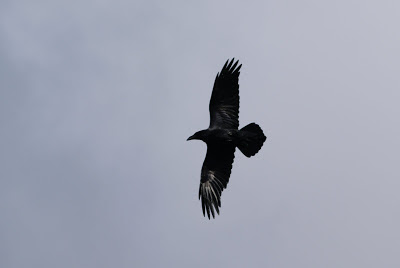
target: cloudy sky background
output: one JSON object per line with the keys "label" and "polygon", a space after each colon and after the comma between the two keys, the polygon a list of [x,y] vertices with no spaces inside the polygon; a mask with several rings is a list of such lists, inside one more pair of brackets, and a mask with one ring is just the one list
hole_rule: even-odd
{"label": "cloudy sky background", "polygon": [[[220,1],[190,2],[186,1],[2,1],[0,5],[0,179],[0,267],[258,267],[400,267],[400,170],[400,89],[400,3],[396,1]],[[209,124],[208,104],[215,75],[230,57],[237,57],[243,65],[240,78],[240,126],[254,121],[261,125],[269,139],[258,155],[250,159],[237,152],[230,182],[222,197],[221,215],[210,221],[203,217],[197,196],[202,164],[207,147],[199,141],[186,142],[186,138]]]}

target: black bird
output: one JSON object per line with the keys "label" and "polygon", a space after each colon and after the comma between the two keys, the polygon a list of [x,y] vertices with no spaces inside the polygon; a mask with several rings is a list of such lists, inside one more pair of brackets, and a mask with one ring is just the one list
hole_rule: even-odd
{"label": "black bird", "polygon": [[203,216],[206,210],[209,220],[210,218],[210,210],[214,219],[215,217],[214,208],[219,215],[219,207],[221,207],[221,193],[228,183],[230,175],[236,147],[247,157],[254,156],[261,148],[266,138],[261,128],[255,123],[251,123],[239,130],[239,86],[238,81],[241,65],[238,66],[239,61],[227,61],[220,72],[216,77],[209,105],[210,117],[210,124],[208,128],[197,132],[186,140],[191,140],[195,139],[204,141],[207,145],[207,153],[202,167],[199,194],[202,204]]}

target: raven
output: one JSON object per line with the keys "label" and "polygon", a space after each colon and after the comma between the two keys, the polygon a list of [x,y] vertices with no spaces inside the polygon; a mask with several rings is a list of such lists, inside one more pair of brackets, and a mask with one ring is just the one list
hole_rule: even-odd
{"label": "raven", "polygon": [[201,172],[201,178],[199,192],[199,199],[201,199],[203,214],[205,217],[205,210],[210,220],[210,210],[214,219],[215,217],[214,208],[219,215],[219,207],[221,207],[221,194],[223,190],[227,186],[231,172],[236,146],[247,157],[254,156],[261,148],[266,138],[261,128],[255,123],[251,123],[239,130],[239,87],[238,80],[240,72],[241,64],[238,66],[239,61],[234,62],[234,57],[230,62],[227,60],[220,73],[216,76],[212,93],[209,105],[210,117],[210,124],[208,128],[197,132],[186,140],[200,139],[207,144],[207,151]]}

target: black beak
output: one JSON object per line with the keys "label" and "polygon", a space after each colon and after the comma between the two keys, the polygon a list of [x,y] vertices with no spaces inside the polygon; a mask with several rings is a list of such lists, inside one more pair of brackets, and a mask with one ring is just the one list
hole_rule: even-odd
{"label": "black beak", "polygon": [[194,136],[196,135],[193,135],[191,136],[187,139],[187,141],[195,139],[195,137]]}

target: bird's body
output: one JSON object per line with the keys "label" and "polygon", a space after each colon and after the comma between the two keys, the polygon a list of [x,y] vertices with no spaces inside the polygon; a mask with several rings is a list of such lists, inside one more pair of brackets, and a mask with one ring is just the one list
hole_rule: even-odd
{"label": "bird's body", "polygon": [[198,138],[208,144],[217,143],[224,143],[231,144],[229,143],[235,144],[237,140],[238,136],[238,130],[236,129],[220,129],[217,128],[213,129],[206,129],[198,132],[199,134]]}
{"label": "bird's body", "polygon": [[227,185],[231,172],[235,149],[238,147],[241,152],[248,157],[255,155],[261,148],[266,138],[258,124],[252,123],[239,130],[239,91],[238,78],[241,65],[237,67],[238,61],[233,65],[234,59],[227,61],[221,71],[216,77],[209,107],[210,113],[210,125],[208,129],[202,130],[189,137],[188,140],[196,139],[204,141],[207,145],[207,153],[202,167],[199,194],[202,203],[203,215],[206,211],[209,219],[211,214],[215,217],[214,208],[219,214],[219,208],[221,205],[220,197],[223,190]]}

